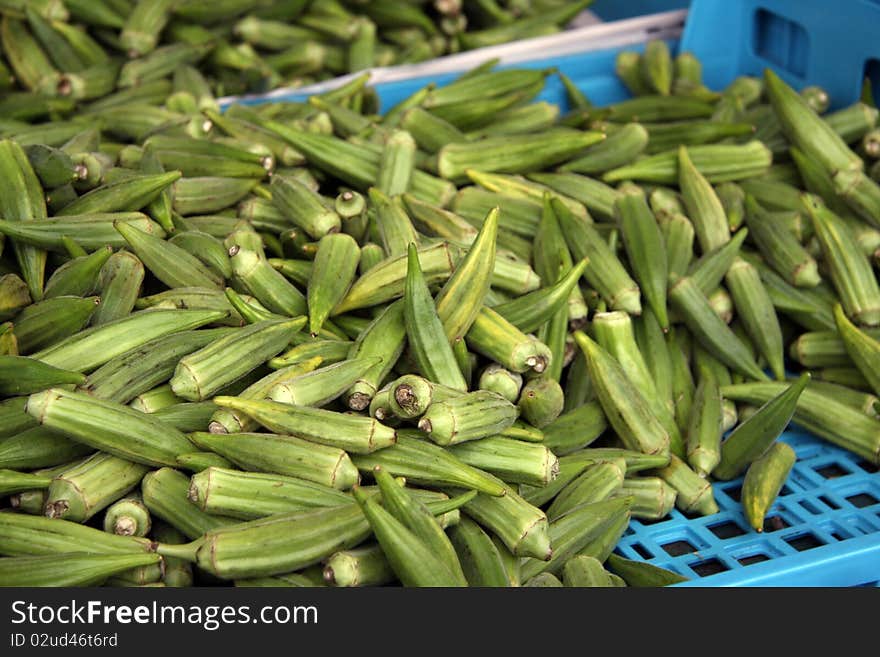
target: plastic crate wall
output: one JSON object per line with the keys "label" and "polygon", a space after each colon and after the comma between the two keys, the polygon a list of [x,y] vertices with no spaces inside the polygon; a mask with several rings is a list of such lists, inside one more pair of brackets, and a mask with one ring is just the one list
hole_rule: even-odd
{"label": "plastic crate wall", "polygon": [[614,21],[679,9],[686,9],[690,4],[689,0],[597,0],[587,8],[604,21]]}
{"label": "plastic crate wall", "polygon": [[[874,465],[792,426],[780,438],[794,447],[799,458],[783,491],[772,508],[765,531],[757,534],[745,521],[737,498],[742,479],[715,484],[719,514],[690,519],[674,509],[666,519],[651,523],[634,520],[617,548],[622,555],[663,566],[693,579],[678,586],[880,586],[880,474]],[[691,4],[682,40],[667,40],[673,51],[690,50],[702,60],[705,83],[718,90],[741,74],[759,75],[766,66],[774,69],[796,87],[817,83],[829,90],[835,108],[858,100],[863,72],[880,71],[880,39],[866,33],[880,25],[880,0],[851,0],[832,13],[824,0],[694,0]],[[619,51],[644,47],[632,42],[617,47],[516,62],[514,66],[536,68],[555,67],[569,76],[595,104],[602,105],[625,99],[629,94],[614,73],[614,61]],[[431,81],[443,85],[459,75],[449,73],[437,76],[406,79],[375,85],[383,111]],[[567,106],[563,85],[551,75],[538,99]],[[303,100],[300,92],[247,101]],[[651,35],[640,23],[640,34]]]}

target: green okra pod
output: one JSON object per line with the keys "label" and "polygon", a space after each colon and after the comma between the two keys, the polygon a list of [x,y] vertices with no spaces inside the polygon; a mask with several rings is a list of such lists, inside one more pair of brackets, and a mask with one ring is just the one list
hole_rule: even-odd
{"label": "green okra pod", "polygon": [[387,255],[391,257],[403,255],[411,243],[418,246],[420,239],[404,207],[402,199],[398,197],[389,197],[377,187],[369,187],[368,194],[372,207],[375,212],[375,223],[381,238],[381,242]]}
{"label": "green okra pod", "polygon": [[19,356],[0,356],[0,395],[6,396],[21,395],[26,395],[52,387],[68,384],[79,385],[85,380],[85,376],[77,372],[60,369],[31,358]]}
{"label": "green okra pod", "polygon": [[723,362],[731,368],[753,379],[766,381],[767,377],[757,365],[743,343],[719,317],[710,306],[705,296],[697,287],[692,278],[687,276],[679,278],[669,291],[669,298],[674,309],[680,314],[688,328],[705,348],[709,349]]}
{"label": "green okra pod", "polygon": [[214,398],[214,402],[220,407],[241,411],[252,417],[260,424],[271,430],[359,454],[365,454],[394,445],[397,440],[397,434],[393,429],[378,422],[372,418],[345,414],[328,410],[294,406],[275,402],[235,397],[219,396]]}
{"label": "green okra pod", "polygon": [[206,513],[247,520],[293,511],[336,506],[353,503],[353,499],[338,489],[300,478],[275,474],[239,471],[215,467],[210,467],[192,476],[188,495],[188,499]]}
{"label": "green okra pod", "polygon": [[461,520],[458,525],[450,530],[450,539],[455,549],[469,586],[512,586],[506,570],[500,550],[506,547],[496,545],[487,532],[471,519],[465,516]]}
{"label": "green okra pod", "polygon": [[798,94],[776,74],[768,68],[764,70],[764,83],[767,96],[788,139],[801,151],[820,162],[829,171],[852,169],[859,170],[864,167],[861,160],[834,131],[808,104],[806,100]]}
{"label": "green okra pod", "polygon": [[380,363],[380,358],[350,359],[328,365],[310,372],[293,372],[291,376],[278,376],[265,394],[268,399],[282,403],[306,406],[322,407],[341,395],[366,372]]}
{"label": "green okra pod", "polygon": [[105,532],[126,536],[146,536],[152,528],[152,523],[149,511],[138,496],[129,496],[121,499],[108,506],[104,514],[103,527]]}
{"label": "green okra pod", "polygon": [[177,232],[168,242],[179,247],[202,262],[214,276],[222,280],[232,278],[232,269],[227,249],[221,240],[207,233],[196,230],[188,230],[183,232]]}
{"label": "green okra pod", "polygon": [[[40,182],[21,145],[15,141],[5,139],[0,141],[0,169],[4,182],[3,192],[0,196],[0,216],[11,222],[28,224],[48,217],[44,196]],[[40,301],[43,296],[45,273],[47,257],[45,251],[25,243],[19,243],[16,239],[13,243],[13,248],[23,280],[27,283],[31,298],[35,301]],[[2,22],[3,31],[8,27],[8,18],[4,18]]]}
{"label": "green okra pod", "polygon": [[519,397],[523,382],[522,376],[519,374],[506,369],[496,363],[491,363],[481,372],[478,383],[478,389],[487,390],[499,394],[510,402],[514,403]]}
{"label": "green okra pod", "polygon": [[84,393],[70,392],[56,387],[29,396],[26,411],[42,425],[80,442],[118,457],[146,465],[162,466],[175,464],[176,454],[191,451],[191,444],[182,433],[148,415],[116,403],[100,400]]}
{"label": "green okra pod", "polygon": [[645,149],[645,153],[650,155],[675,149],[682,145],[687,146],[696,146],[717,143],[732,137],[745,137],[752,136],[756,128],[750,123],[738,121],[725,122],[712,120],[696,120],[692,121],[678,121],[667,123],[652,123],[643,125],[649,140]]}
{"label": "green okra pod", "polygon": [[76,234],[76,244],[87,250],[96,250],[106,246],[116,247],[125,247],[127,243],[113,225],[116,220],[120,220],[150,235],[165,237],[165,234],[161,227],[143,214],[135,212],[132,213],[101,213],[60,217],[55,217],[38,222],[22,222],[0,221],[0,232],[8,237],[24,244],[50,251],[63,251],[64,237]]}
{"label": "green okra pod", "polygon": [[252,371],[267,359],[281,352],[294,334],[301,330],[307,320],[301,317],[293,319],[270,320],[246,326],[182,358],[177,365],[170,381],[172,390],[179,396],[190,401],[203,401],[224,387]]}
{"label": "green okra pod", "polygon": [[588,446],[602,435],[609,425],[601,404],[597,401],[591,401],[561,414],[551,423],[543,427],[544,439],[543,444],[560,457]]}
{"label": "green okra pod", "polygon": [[360,249],[353,237],[342,233],[324,235],[319,241],[318,248],[307,285],[307,302],[309,314],[309,330],[314,336],[321,328],[333,309],[345,296],[355,278]]}
{"label": "green okra pod", "polygon": [[367,407],[379,386],[395,365],[405,345],[406,329],[404,314],[404,301],[398,301],[387,306],[360,335],[350,349],[348,358],[368,358],[377,357],[383,359],[378,364],[373,366],[345,392],[347,405],[354,410],[362,410]]}
{"label": "green okra pod", "polygon": [[466,586],[467,582],[457,555],[453,546],[440,524],[428,507],[404,487],[399,485],[387,471],[380,467],[373,470],[373,475],[380,490],[383,508],[421,541],[445,567],[459,586]]}
{"label": "green okra pod", "polygon": [[510,483],[518,483],[536,486],[545,486],[557,477],[559,470],[558,458],[544,445],[516,440],[499,436],[491,436],[480,440],[453,446],[448,451],[463,462],[491,473]]}
{"label": "green okra pod", "polygon": [[86,554],[52,555],[12,557],[0,558],[0,585],[5,586],[28,586],[75,587],[96,586],[104,583],[110,577],[140,567],[160,564],[163,558],[157,554],[108,554],[104,555]]}
{"label": "green okra pod", "polygon": [[199,259],[173,242],[159,239],[125,223],[116,221],[113,226],[124,237],[129,246],[152,274],[170,288],[181,287],[194,287],[215,288],[220,287],[222,279]]}
{"label": "green okra pod", "polygon": [[608,136],[605,140],[587,149],[581,156],[569,161],[559,167],[559,171],[567,171],[589,175],[595,175],[632,162],[649,145],[649,131],[639,123],[629,123]]}
{"label": "green okra pod", "polygon": [[581,505],[594,503],[613,497],[620,489],[624,480],[626,467],[623,458],[612,461],[602,462],[589,466],[576,478],[564,487],[553,500],[547,509],[548,518],[552,522],[569,511]]}
{"label": "green okra pod", "polygon": [[136,255],[126,251],[119,251],[110,256],[103,266],[99,274],[98,285],[101,301],[92,316],[90,321],[93,326],[99,326],[126,316],[133,311],[136,300],[140,294],[142,285],[145,275],[144,265]]}
{"label": "green okra pod", "polygon": [[90,254],[73,258],[56,269],[46,282],[43,292],[43,298],[52,298],[58,296],[88,296],[97,290],[99,273],[104,264],[114,251],[109,247],[103,247]]}
{"label": "green okra pod", "polygon": [[685,442],[675,420],[674,414],[666,399],[660,396],[650,372],[635,339],[632,321],[627,313],[615,312],[595,313],[593,321],[593,332],[596,342],[616,360],[629,382],[640,391],[653,414],[669,434],[670,449],[679,456],[685,454]]}
{"label": "green okra pod", "polygon": [[359,506],[395,573],[404,586],[425,586],[429,587],[450,586],[462,586],[463,574],[460,579],[453,575],[446,564],[421,537],[381,506],[375,497],[369,497],[356,488],[355,496]]}
{"label": "green okra pod", "polygon": [[577,506],[550,523],[549,532],[553,553],[550,560],[530,559],[521,564],[521,576],[524,582],[542,573],[560,574],[567,560],[580,553],[595,539],[613,525],[624,521],[629,524],[631,498],[618,498]]}
{"label": "green okra pod", "polygon": [[718,381],[711,372],[701,372],[701,376],[695,392],[686,434],[687,454],[687,462],[698,475],[705,477],[711,473],[721,460],[722,416],[722,400]]}
{"label": "green okra pod", "polygon": [[191,540],[197,539],[214,528],[237,523],[236,519],[207,514],[187,499],[190,480],[186,475],[170,467],[164,467],[147,473],[143,478],[141,484],[142,499],[153,517],[161,519]]}
{"label": "green okra pod", "polygon": [[657,520],[668,516],[674,506],[678,494],[676,490],[660,477],[652,476],[640,476],[625,479],[616,494],[623,497],[630,496],[632,500],[631,513],[634,518],[653,520]]}
{"label": "green okra pod", "polygon": [[307,302],[306,296],[268,263],[262,244],[262,238],[250,228],[239,228],[226,237],[225,244],[228,250],[233,276],[232,283],[255,297],[270,311],[290,317],[306,314]]}
{"label": "green okra pod", "polygon": [[623,557],[613,553],[608,558],[607,565],[610,570],[624,579],[627,585],[633,587],[658,587],[667,586],[687,581],[687,578],[673,571],[644,562]]}
{"label": "green okra pod", "polygon": [[408,262],[403,311],[408,343],[422,374],[431,381],[453,388],[465,391],[467,386],[448,341],[435,304],[432,298],[420,265],[418,252],[414,244],[409,245],[407,258]]}
{"label": "green okra pod", "polygon": [[[356,280],[345,297],[333,310],[332,315],[342,314],[356,309],[378,305],[398,298],[404,295],[409,260],[407,256],[396,256],[385,260],[372,268]],[[429,286],[446,280],[452,274],[457,256],[456,247],[447,241],[429,246],[424,246],[417,250],[419,264],[425,281]]]}
{"label": "green okra pod", "polygon": [[766,515],[782,488],[797,458],[793,449],[785,443],[777,442],[772,445],[764,454],[750,464],[743,480],[741,499],[744,514],[749,525],[758,532],[762,531]]}
{"label": "green okra pod", "polygon": [[814,195],[804,195],[804,205],[812,220],[833,285],[848,316],[857,323],[866,326],[875,326],[880,324],[880,286],[867,258],[861,253],[849,228]]}
{"label": "green okra pod", "polygon": [[7,469],[0,469],[0,493],[4,496],[25,491],[34,490],[38,490],[42,491],[48,488],[52,481],[52,477],[29,473],[25,473]]}
{"label": "green okra pod", "polygon": [[717,513],[719,509],[715,499],[711,481],[700,476],[689,467],[687,463],[672,454],[669,465],[653,472],[676,491],[675,506],[685,514],[711,515]]}
{"label": "green okra pod", "polygon": [[576,331],[573,336],[587,361],[588,369],[600,403],[609,422],[628,448],[648,454],[668,454],[670,447],[670,436],[651,409],[643,394],[629,380],[620,364],[605,350],[581,331]]}
{"label": "green okra pod", "polygon": [[441,176],[449,180],[459,181],[464,180],[467,169],[490,172],[511,173],[526,173],[564,162],[582,150],[605,139],[604,133],[593,131],[581,131],[562,128],[555,128],[543,134],[488,137],[477,142],[460,142],[444,146],[438,153],[438,169]]}
{"label": "green okra pod", "polygon": [[405,193],[408,189],[415,164],[416,143],[411,134],[405,130],[393,130],[386,139],[382,156],[379,162],[376,185],[383,193],[389,196],[394,196]]}
{"label": "green okra pod", "polygon": [[629,275],[615,254],[599,234],[589,223],[580,220],[572,214],[556,199],[550,200],[573,256],[579,259],[588,259],[588,264],[584,272],[584,279],[599,292],[612,309],[624,311],[634,315],[641,314],[641,292],[639,286]]}
{"label": "green okra pod", "polygon": [[[764,174],[772,164],[772,152],[766,145],[754,139],[743,144],[709,144],[687,147],[686,150],[695,170],[711,184],[741,180]],[[673,149],[639,159],[630,164],[610,170],[602,176],[603,183],[611,183],[628,180],[666,184],[674,184],[681,173],[678,165],[679,149]]]}
{"label": "green okra pod", "polygon": [[767,362],[776,379],[781,380],[785,378],[783,337],[779,321],[771,300],[756,269],[744,259],[738,258],[731,266],[725,277],[725,282],[732,295],[737,313],[754,345]]}
{"label": "green okra pod", "polygon": [[251,433],[221,434],[195,432],[191,439],[202,447],[218,453],[241,467],[251,471],[263,472],[295,477],[345,491],[359,481],[358,473],[347,454],[338,448],[307,441],[295,436]]}
{"label": "green okra pod", "polygon": [[669,319],[667,314],[666,299],[667,280],[669,276],[662,232],[649,206],[642,190],[636,186],[628,185],[621,188],[614,205],[615,217],[620,228],[625,249],[640,290],[664,330],[668,328]]}
{"label": "green okra pod", "polygon": [[199,349],[231,331],[226,328],[195,331],[187,330],[176,332],[170,335],[161,335],[142,344],[133,344],[131,348],[112,358],[90,373],[79,389],[95,397],[126,404],[139,395],[164,383],[172,376],[175,368],[182,357]]}
{"label": "green okra pod", "polygon": [[[199,540],[186,546],[189,552],[186,556],[201,568],[223,579],[266,576],[294,571],[318,563],[335,552],[356,546],[370,535],[371,527],[358,505],[348,504],[341,506],[280,514],[265,518],[210,530]],[[262,544],[269,548],[257,562],[253,558],[253,544]]]}
{"label": "green okra pod", "polygon": [[419,417],[429,408],[432,403],[440,401],[465,394],[461,391],[433,383],[422,377],[414,374],[407,374],[397,378],[387,386],[389,395],[388,404],[394,415],[402,419],[411,419]]}
{"label": "green okra pod", "polygon": [[[808,386],[799,397],[793,418],[799,425],[827,440],[862,456],[867,460],[875,463],[880,457],[880,437],[877,420],[838,398],[825,395],[817,389]],[[722,387],[722,395],[726,398],[754,404],[764,404],[787,389],[787,384],[779,382],[736,384]]]}
{"label": "green okra pod", "polygon": [[[181,454],[177,456],[177,465],[189,471],[200,472],[210,467],[231,467],[232,463],[219,454],[209,452],[200,451]],[[201,426],[192,430],[194,432],[199,431],[207,423],[202,423]]]}
{"label": "green okra pod", "polygon": [[491,275],[495,265],[496,239],[499,213],[496,208],[488,213],[466,254],[456,265],[455,270],[438,293],[435,299],[437,315],[441,322],[448,341],[464,337],[470,328],[479,312],[491,283]]}
{"label": "green okra pod", "polygon": [[679,168],[678,181],[682,191],[682,197],[689,216],[694,223],[695,232],[703,252],[708,252],[721,246],[730,239],[730,230],[724,209],[713,188],[692,162],[687,148],[679,147]]}
{"label": "green okra pod", "polygon": [[789,283],[798,287],[815,287],[821,280],[816,261],[797,241],[794,236],[771,218],[766,211],[761,208],[752,196],[746,195],[746,222],[753,240],[768,264]]}
{"label": "green okra pod", "polygon": [[479,390],[431,404],[419,420],[419,429],[427,433],[430,439],[440,445],[451,445],[487,437],[501,432],[515,421],[518,415],[517,407],[499,395],[488,391]]}
{"label": "green okra pod", "polygon": [[683,214],[676,212],[665,218],[661,217],[659,221],[664,240],[669,278],[674,281],[687,273],[694,255],[694,244],[695,232],[692,222]]}
{"label": "green okra pod", "polygon": [[595,557],[583,555],[577,555],[568,560],[563,567],[562,580],[565,587],[576,587],[583,588],[624,586],[624,584],[617,584],[613,581],[612,576]]}
{"label": "green okra pod", "polygon": [[395,581],[396,577],[379,544],[373,543],[361,547],[335,552],[326,560],[323,571],[324,580],[331,586],[342,587],[352,587],[381,586]]}
{"label": "green okra pod", "polygon": [[545,376],[531,378],[522,388],[517,404],[521,417],[532,426],[543,428],[552,423],[562,413],[564,401],[564,392],[559,383],[553,379]]}
{"label": "green okra pod", "polygon": [[853,212],[876,228],[880,226],[880,186],[867,174],[861,171],[839,170],[832,175],[832,179],[835,190]]}
{"label": "green okra pod", "polygon": [[721,460],[712,473],[716,479],[731,479],[739,475],[756,459],[761,456],[783,431],[795,413],[800,399],[805,391],[810,380],[810,373],[803,373],[797,381],[787,385],[780,393],[764,403],[755,414],[736,428],[721,445]]}
{"label": "green okra pod", "polygon": [[834,314],[840,336],[847,352],[855,365],[870,385],[872,390],[877,394],[880,389],[880,376],[877,371],[880,364],[880,341],[860,329],[851,322],[844,312],[840,304],[836,303],[834,307]]}
{"label": "green okra pod", "polygon": [[737,231],[728,242],[711,251],[707,252],[689,267],[687,275],[694,279],[702,292],[708,296],[712,294],[724,280],[725,276],[740,253],[743,242],[749,234],[749,230],[745,228]]}
{"label": "green okra pod", "polygon": [[672,57],[666,42],[660,39],[651,39],[645,46],[645,50],[641,60],[641,72],[644,82],[655,92],[663,96],[671,95],[674,74]]}
{"label": "green okra pod", "polygon": [[506,488],[496,477],[464,463],[455,457],[448,451],[418,437],[416,433],[408,433],[405,430],[398,432],[398,440],[395,445],[366,455],[355,455],[352,460],[361,472],[369,472],[378,464],[395,476],[401,476],[414,483],[431,486],[440,485],[462,487],[472,490],[477,490],[489,495],[505,495]]}
{"label": "green okra pod", "polygon": [[116,357],[153,339],[181,331],[192,329],[211,323],[224,317],[226,313],[209,311],[167,310],[151,310],[132,314],[125,318],[83,331],[32,355],[39,360],[51,365],[77,371],[87,371],[92,370]]}
{"label": "green okra pod", "polygon": [[47,490],[44,513],[47,517],[65,519],[76,522],[84,522],[116,500],[125,495],[136,486],[149,469],[147,466],[121,459],[106,453],[98,453],[53,478]]}
{"label": "green okra pod", "polygon": [[505,494],[498,497],[483,494],[479,494],[463,506],[463,511],[469,516],[486,529],[492,531],[515,556],[530,557],[539,560],[547,560],[552,553],[548,531],[548,523],[545,513],[522,498],[509,487],[505,486]]}

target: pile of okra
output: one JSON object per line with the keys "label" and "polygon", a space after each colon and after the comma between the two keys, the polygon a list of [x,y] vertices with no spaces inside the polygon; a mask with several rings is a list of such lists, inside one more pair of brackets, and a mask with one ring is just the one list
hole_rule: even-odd
{"label": "pile of okra", "polygon": [[[699,61],[654,41],[617,57],[616,73],[634,97],[598,108],[561,71],[481,65],[445,86],[427,85],[381,113],[366,74],[304,101],[218,107],[208,84],[194,84],[169,96],[125,101],[139,86],[116,94],[114,119],[87,110],[4,120],[0,152],[0,570],[1,585],[210,586],[661,586],[685,577],[614,552],[631,521],[716,514],[713,483],[743,477],[741,503],[746,521],[759,532],[797,457],[781,435],[791,421],[873,464],[880,462],[880,210],[878,114],[866,89],[862,102],[828,113],[829,95],[817,87],[795,90],[772,72],[739,77],[717,92],[703,86]],[[565,84],[565,107],[534,100],[551,76]]]}
{"label": "pile of okra", "polygon": [[[282,87],[299,87],[368,68],[415,63],[450,54],[560,32],[594,0],[0,0],[0,93],[27,92],[0,100],[1,109],[25,115],[41,104],[58,111],[85,102],[98,113],[114,104],[107,96],[159,107],[172,92],[191,91],[197,75],[188,69],[196,67],[215,96],[259,93]],[[166,115],[186,111],[178,103],[164,108]]]}

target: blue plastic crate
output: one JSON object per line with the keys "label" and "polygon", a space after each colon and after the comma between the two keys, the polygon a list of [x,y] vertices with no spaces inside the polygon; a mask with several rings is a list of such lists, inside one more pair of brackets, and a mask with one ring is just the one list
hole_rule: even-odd
{"label": "blue plastic crate", "polygon": [[588,9],[604,21],[613,21],[678,9],[686,9],[690,3],[688,0],[597,0]]}
{"label": "blue plastic crate", "polygon": [[[690,519],[675,509],[663,520],[651,523],[634,519],[617,549],[622,555],[664,567],[692,578],[681,586],[880,586],[880,474],[877,467],[792,425],[780,438],[794,447],[799,459],[771,511],[764,531],[758,534],[745,523],[738,496],[742,480],[715,483],[719,513]],[[875,36],[880,23],[880,0],[849,0],[832,7],[822,0],[692,0],[682,38],[667,41],[674,51],[688,50],[700,57],[707,86],[719,90],[741,74],[760,75],[765,66],[773,69],[796,87],[817,83],[829,91],[835,108],[857,101],[864,75],[872,76],[875,89],[880,89],[880,40]],[[569,76],[598,105],[624,100],[629,95],[614,73],[614,60],[619,51],[644,47],[631,42],[618,47],[596,50],[584,43],[585,52],[509,64],[534,68],[554,66]],[[412,78],[375,85],[383,112],[430,81],[443,85],[458,76],[455,72],[428,78]],[[539,99],[566,106],[564,87],[551,75]],[[617,3],[624,14],[623,6],[653,7],[645,11],[663,11],[688,4],[683,2]],[[304,99],[302,92],[247,99],[247,103]],[[635,27],[646,40],[653,32],[641,22]],[[615,18],[614,7],[602,17]]]}
{"label": "blue plastic crate", "polygon": [[877,468],[852,454],[818,439],[803,430],[792,427],[780,438],[795,449],[798,458],[778,498],[768,513],[763,532],[755,532],[746,522],[740,502],[742,478],[712,484],[720,511],[710,516],[689,518],[676,509],[665,519],[653,523],[633,519],[616,551],[625,557],[647,561],[690,578],[683,586],[855,586],[880,582],[880,475]]}

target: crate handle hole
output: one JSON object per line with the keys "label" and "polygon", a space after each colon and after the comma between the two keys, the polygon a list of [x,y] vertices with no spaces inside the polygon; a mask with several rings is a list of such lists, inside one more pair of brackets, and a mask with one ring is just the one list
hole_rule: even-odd
{"label": "crate handle hole", "polygon": [[753,44],[754,53],[768,62],[797,76],[803,78],[806,74],[810,48],[808,34],[802,25],[765,9],[757,9],[754,19]]}
{"label": "crate handle hole", "polygon": [[866,60],[864,70],[863,81],[866,77],[870,81],[873,98],[875,103],[880,103],[880,60],[873,58]]}

